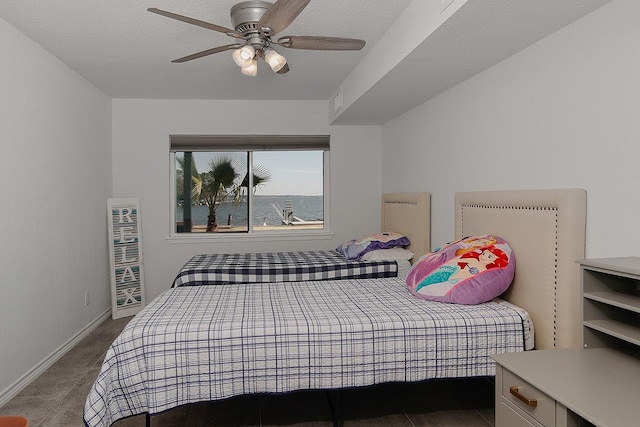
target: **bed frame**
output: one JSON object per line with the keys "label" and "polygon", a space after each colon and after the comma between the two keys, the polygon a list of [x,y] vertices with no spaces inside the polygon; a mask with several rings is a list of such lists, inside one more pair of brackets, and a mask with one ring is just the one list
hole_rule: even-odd
{"label": "bed frame", "polygon": [[430,251],[430,193],[386,193],[382,195],[381,212],[381,231],[394,232],[403,234],[409,238],[411,245],[407,248],[414,253],[414,261],[422,255]]}
{"label": "bed frame", "polygon": [[581,189],[559,189],[555,190],[535,190],[464,192],[455,194],[455,234],[457,239],[468,235],[495,234],[505,239],[516,253],[516,271],[514,281],[503,298],[529,311],[534,324],[536,349],[580,347],[580,284],[579,267],[575,260],[584,258],[586,218],[586,191]]}

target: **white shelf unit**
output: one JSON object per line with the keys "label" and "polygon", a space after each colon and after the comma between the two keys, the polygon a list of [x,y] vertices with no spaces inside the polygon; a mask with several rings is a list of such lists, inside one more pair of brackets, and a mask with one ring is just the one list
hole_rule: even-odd
{"label": "white shelf unit", "polygon": [[624,258],[608,258],[580,260],[582,283],[582,317],[583,321],[582,336],[582,341],[584,348],[609,347],[635,349],[640,348],[640,257],[626,257]]}

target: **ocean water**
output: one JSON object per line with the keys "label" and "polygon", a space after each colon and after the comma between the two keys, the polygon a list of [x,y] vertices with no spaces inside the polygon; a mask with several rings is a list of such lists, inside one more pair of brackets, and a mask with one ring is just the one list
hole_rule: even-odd
{"label": "ocean water", "polygon": [[[294,216],[304,220],[323,220],[323,196],[311,196],[284,195],[280,196],[253,196],[253,217],[254,225],[282,225],[282,219],[279,215],[287,202],[291,202]],[[231,225],[239,226],[248,224],[247,215],[248,211],[246,201],[236,207],[231,203],[224,203],[218,206],[216,212],[218,224],[227,225],[229,214],[231,214]],[[192,221],[195,226],[207,226],[208,206],[192,206]],[[176,221],[182,221],[183,217],[182,207],[177,207],[176,212]],[[274,205],[279,206],[280,209],[274,208]]]}

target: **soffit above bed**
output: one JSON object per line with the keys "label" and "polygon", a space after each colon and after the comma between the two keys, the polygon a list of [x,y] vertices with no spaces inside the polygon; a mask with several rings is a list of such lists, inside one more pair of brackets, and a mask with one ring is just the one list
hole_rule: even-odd
{"label": "soffit above bed", "polygon": [[330,101],[329,111],[333,124],[383,124],[505,59],[606,4],[612,0],[480,0],[454,1],[441,13],[439,4],[448,2],[415,0],[404,12],[343,83]]}

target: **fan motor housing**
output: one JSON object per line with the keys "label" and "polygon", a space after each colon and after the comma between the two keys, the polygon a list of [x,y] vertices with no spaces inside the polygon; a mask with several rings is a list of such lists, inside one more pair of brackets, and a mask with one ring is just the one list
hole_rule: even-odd
{"label": "fan motor housing", "polygon": [[265,1],[245,1],[237,4],[232,7],[230,12],[231,20],[235,30],[239,33],[243,35],[250,33],[259,31],[257,25],[260,19],[264,14],[272,5],[272,3]]}

